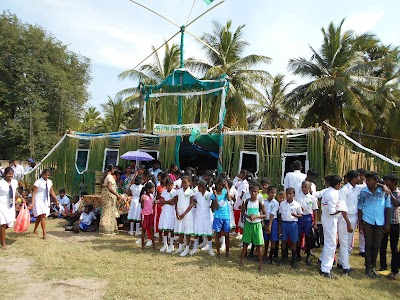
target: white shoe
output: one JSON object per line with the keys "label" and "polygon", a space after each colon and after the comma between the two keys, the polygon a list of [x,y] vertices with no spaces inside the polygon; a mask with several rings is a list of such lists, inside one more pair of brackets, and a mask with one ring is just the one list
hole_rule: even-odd
{"label": "white shoe", "polygon": [[247,248],[247,249],[251,249],[252,245],[252,243],[250,243]]}
{"label": "white shoe", "polygon": [[226,249],[226,245],[224,244],[225,245],[221,245],[220,250],[221,251],[225,251]]}
{"label": "white shoe", "polygon": [[136,231],[135,236],[140,237],[141,236],[141,232],[139,232],[141,231],[137,232]]}
{"label": "white shoe", "polygon": [[211,251],[210,249],[209,254],[209,255],[213,257],[214,255],[215,257],[215,254],[212,249]]}
{"label": "white shoe", "polygon": [[172,253],[175,255],[181,253],[183,250],[183,248],[181,249],[178,248],[177,250]]}
{"label": "white shoe", "polygon": [[160,250],[161,253],[164,253],[167,249],[168,248],[165,244]]}
{"label": "white shoe", "polygon": [[242,235],[238,233],[236,237],[236,239],[241,240],[242,239]]}
{"label": "white shoe", "polygon": [[159,238],[159,233],[155,233],[154,236],[155,238]]}
{"label": "white shoe", "polygon": [[137,243],[140,247],[141,245],[141,239],[137,239],[136,241],[136,245]]}
{"label": "white shoe", "polygon": [[133,231],[129,231],[128,233],[131,237],[132,235],[133,237],[134,233]]}
{"label": "white shoe", "polygon": [[174,248],[175,249],[173,245],[171,247],[170,245],[166,251],[166,253],[170,254],[174,252]]}
{"label": "white shoe", "polygon": [[243,242],[239,244],[238,243],[237,247],[242,248],[243,246]]}
{"label": "white shoe", "polygon": [[189,253],[190,255],[194,255],[198,250],[199,249],[192,249]]}
{"label": "white shoe", "polygon": [[145,246],[149,247],[152,246],[152,240],[148,240],[145,245]]}
{"label": "white shoe", "polygon": [[189,252],[189,247],[185,247],[185,250],[179,255],[182,257],[186,256]]}
{"label": "white shoe", "polygon": [[207,245],[207,242],[202,242],[199,246],[198,244],[198,248],[201,249]]}
{"label": "white shoe", "polygon": [[209,246],[207,243],[205,246],[200,249],[203,251],[209,251],[210,249],[209,250]]}

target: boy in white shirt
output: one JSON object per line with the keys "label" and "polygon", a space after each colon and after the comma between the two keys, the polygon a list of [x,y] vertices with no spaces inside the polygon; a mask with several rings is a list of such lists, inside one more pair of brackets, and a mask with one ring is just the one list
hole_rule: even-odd
{"label": "boy in white shirt", "polygon": [[[324,244],[320,260],[321,264],[320,271],[320,275],[332,279],[337,278],[331,271],[334,261],[336,246],[336,242],[338,219],[342,211],[347,212],[347,208],[344,201],[340,201],[339,192],[340,186],[342,179],[339,175],[331,175],[326,178],[330,187],[323,193],[322,200],[322,215],[321,219],[323,228],[324,240]],[[349,230],[352,230],[350,225]]]}
{"label": "boy in white shirt", "polygon": [[57,199],[59,203],[61,206],[66,205],[67,205],[67,206],[69,210],[70,204],[70,200],[68,196],[66,196],[66,194],[65,189],[61,189],[59,192],[59,196],[58,194]]}
{"label": "boy in white shirt", "polygon": [[[279,206],[279,202],[275,199],[277,194],[277,190],[274,186],[269,186],[267,191],[268,197],[264,200],[264,204],[266,211],[267,216],[264,222],[263,231],[265,246],[265,251],[264,256],[269,264],[273,264],[273,257],[277,255],[277,243],[279,240],[279,223],[277,218],[278,214]],[[267,258],[267,255],[269,240],[271,243],[271,249]]]}
{"label": "boy in white shirt", "polygon": [[305,242],[306,254],[307,254],[306,261],[306,265],[311,265],[310,250],[311,238],[310,236],[312,227],[317,230],[317,226],[314,218],[313,217],[318,209],[318,201],[315,197],[310,194],[311,188],[311,182],[307,181],[303,181],[301,185],[301,193],[296,196],[296,200],[301,206],[303,213],[303,217],[299,219],[298,224],[298,228],[299,240],[297,244],[297,257],[299,262],[301,259],[300,255],[301,249],[301,244],[304,233],[306,244]]}
{"label": "boy in white shirt", "polygon": [[92,221],[97,219],[94,213],[93,212],[93,206],[91,205],[87,205],[84,210],[80,216],[78,225],[74,228],[74,232],[79,233],[80,231],[87,232],[92,232],[96,231],[96,227],[92,225]]}
{"label": "boy in white shirt", "polygon": [[237,195],[236,200],[233,207],[234,211],[235,225],[236,226],[235,231],[237,235],[237,239],[241,239],[243,231],[243,230],[239,225],[240,218],[241,212],[241,208],[244,200],[243,196],[249,191],[249,185],[246,179],[247,175],[247,171],[243,169],[242,169],[238,175],[236,177],[241,180],[237,180],[237,185],[238,183],[237,190]]}
{"label": "boy in white shirt", "polygon": [[287,241],[290,237],[292,254],[291,265],[292,268],[298,268],[296,255],[296,244],[298,240],[298,227],[297,223],[298,219],[303,216],[302,210],[300,204],[294,200],[295,196],[295,189],[291,187],[286,189],[286,197],[287,199],[280,204],[279,212],[281,216],[279,227],[282,234],[282,263],[285,264],[288,262],[288,256]]}

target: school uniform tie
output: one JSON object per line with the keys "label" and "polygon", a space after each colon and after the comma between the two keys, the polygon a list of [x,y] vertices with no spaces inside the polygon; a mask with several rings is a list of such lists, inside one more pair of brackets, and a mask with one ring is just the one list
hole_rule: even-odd
{"label": "school uniform tie", "polygon": [[14,198],[12,185],[10,183],[9,186],[9,202],[10,208],[13,206]]}
{"label": "school uniform tie", "polygon": [[46,196],[46,202],[48,206],[49,207],[50,207],[49,194],[48,184],[46,181],[46,186],[45,190]]}

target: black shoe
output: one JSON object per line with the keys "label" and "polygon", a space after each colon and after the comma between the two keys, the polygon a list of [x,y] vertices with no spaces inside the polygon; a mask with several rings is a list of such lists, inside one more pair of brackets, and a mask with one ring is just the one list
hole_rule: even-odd
{"label": "black shoe", "polygon": [[350,276],[350,273],[351,269],[343,269],[343,274],[342,272],[343,276],[348,276],[346,277]]}
{"label": "black shoe", "polygon": [[338,263],[337,266],[338,269],[343,269],[343,266],[342,265]]}
{"label": "black shoe", "polygon": [[295,260],[291,262],[291,267],[294,269],[298,269],[299,268],[298,264],[296,260]]}
{"label": "black shoe", "polygon": [[380,276],[379,275],[376,271],[375,269],[372,269],[373,276],[376,278]]}
{"label": "black shoe", "polygon": [[296,259],[297,262],[301,262],[301,256],[298,256]]}
{"label": "black shoe", "polygon": [[371,279],[375,279],[376,277],[373,272],[372,269],[366,269],[366,277]]}
{"label": "black shoe", "polygon": [[329,279],[337,279],[337,276],[331,272],[327,273],[320,271],[320,275],[325,277]]}
{"label": "black shoe", "polygon": [[307,258],[306,261],[306,265],[311,266],[312,266],[312,262],[311,258]]}
{"label": "black shoe", "polygon": [[380,271],[386,271],[387,270],[387,266],[381,266],[379,270]]}
{"label": "black shoe", "polygon": [[282,264],[288,264],[289,261],[287,257],[283,257],[280,262]]}
{"label": "black shoe", "polygon": [[365,257],[365,252],[360,252],[359,255],[363,257]]}

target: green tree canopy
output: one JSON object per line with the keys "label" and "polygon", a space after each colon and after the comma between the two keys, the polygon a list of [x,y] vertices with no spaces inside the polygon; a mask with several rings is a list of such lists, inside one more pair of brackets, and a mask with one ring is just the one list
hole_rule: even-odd
{"label": "green tree canopy", "polygon": [[220,53],[220,56],[209,48],[202,44],[203,49],[207,57],[207,61],[202,61],[194,58],[188,59],[185,63],[190,69],[205,74],[205,78],[209,79],[216,78],[224,74],[228,75],[231,81],[230,91],[226,101],[227,117],[226,115],[226,126],[233,127],[247,128],[247,120],[246,118],[247,108],[245,103],[246,99],[258,101],[266,101],[264,95],[256,87],[257,84],[265,86],[271,81],[271,76],[267,71],[255,68],[260,64],[269,64],[271,60],[268,56],[253,54],[243,56],[244,50],[249,44],[243,38],[245,25],[240,25],[236,29],[232,28],[232,21],[230,20],[224,25],[216,21],[213,22],[213,29],[212,33],[204,33],[201,38]]}
{"label": "green tree canopy", "polygon": [[[304,117],[303,127],[327,119],[336,127],[354,127],[365,129],[371,129],[376,127],[379,121],[374,113],[378,111],[384,114],[390,109],[392,95],[385,87],[386,77],[381,75],[385,73],[385,69],[390,69],[399,62],[391,55],[383,55],[379,56],[378,52],[384,50],[375,36],[368,34],[356,36],[353,31],[342,31],[343,20],[337,27],[331,22],[326,30],[322,27],[323,41],[320,52],[311,47],[312,55],[310,61],[304,58],[290,59],[289,68],[294,74],[310,79],[308,83],[298,86],[288,96],[285,102],[285,106],[290,112],[301,113]],[[377,110],[378,102],[381,109]]]}
{"label": "green tree canopy", "polygon": [[39,26],[23,23],[14,15],[8,12],[3,12],[0,16],[0,120],[3,125],[0,128],[0,144],[1,152],[0,157],[4,159],[12,158],[23,159],[29,156],[40,158],[45,155],[67,129],[79,123],[83,113],[83,108],[89,97],[87,87],[90,81],[90,60],[71,51],[59,41]]}

